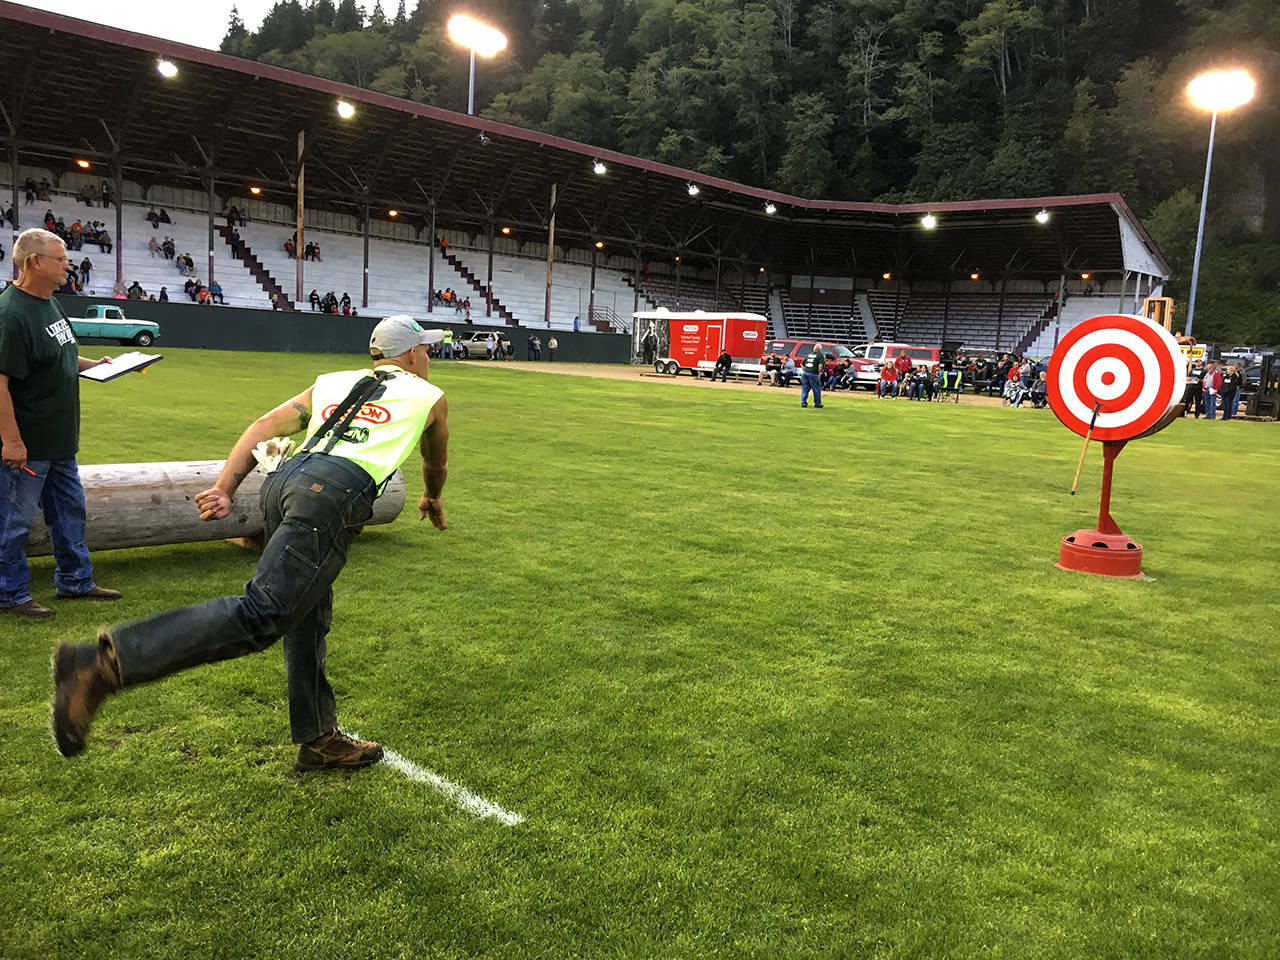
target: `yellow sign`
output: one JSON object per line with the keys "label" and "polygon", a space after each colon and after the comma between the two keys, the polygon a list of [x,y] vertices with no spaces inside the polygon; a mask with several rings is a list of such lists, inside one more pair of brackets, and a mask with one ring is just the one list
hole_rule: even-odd
{"label": "yellow sign", "polygon": [[1179,349],[1187,360],[1205,360],[1206,350],[1205,345],[1194,345],[1185,344],[1179,345]]}

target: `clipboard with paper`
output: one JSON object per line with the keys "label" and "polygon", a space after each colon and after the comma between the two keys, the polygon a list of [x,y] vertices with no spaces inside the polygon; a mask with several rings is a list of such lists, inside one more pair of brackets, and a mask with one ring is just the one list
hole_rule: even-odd
{"label": "clipboard with paper", "polygon": [[136,352],[129,352],[114,358],[108,363],[102,363],[79,372],[79,376],[86,379],[101,382],[109,381],[131,372],[142,372],[153,363],[162,359],[163,355],[153,355]]}

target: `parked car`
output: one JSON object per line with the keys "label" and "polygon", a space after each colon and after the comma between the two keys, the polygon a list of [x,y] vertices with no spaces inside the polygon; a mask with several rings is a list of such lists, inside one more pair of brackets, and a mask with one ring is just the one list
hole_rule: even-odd
{"label": "parked car", "polygon": [[875,379],[878,375],[877,365],[858,357],[846,346],[823,341],[815,341],[811,339],[774,339],[765,343],[764,355],[777,354],[785,360],[788,356],[792,357],[798,371],[805,357],[812,353],[815,344],[821,348],[825,356],[847,361],[855,376],[855,385],[874,389]]}
{"label": "parked car", "polygon": [[509,347],[510,342],[509,338],[504,338],[501,334],[488,332],[473,332],[460,339],[455,339],[453,347],[455,357],[464,359],[473,355],[480,356],[486,356],[486,340],[491,335],[498,337],[501,341],[505,349]]}
{"label": "parked car", "polygon": [[161,335],[159,325],[153,322],[127,318],[119,306],[100,304],[88,306],[85,319],[71,318],[73,331],[78,339],[95,338],[115,340],[124,345],[132,344],[143,347],[148,346]]}

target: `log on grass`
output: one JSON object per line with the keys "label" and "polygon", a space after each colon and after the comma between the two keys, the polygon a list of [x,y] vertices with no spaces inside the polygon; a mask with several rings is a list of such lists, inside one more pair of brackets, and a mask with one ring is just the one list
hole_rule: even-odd
{"label": "log on grass", "polygon": [[[215,485],[225,461],[197,461],[98,465],[81,465],[80,475],[86,493],[87,513],[86,545],[93,551],[133,547],[258,537],[265,526],[259,503],[260,488],[267,474],[256,468],[241,484],[227,517],[213,521],[201,521],[195,502],[196,494]],[[390,523],[400,514],[406,500],[406,486],[402,471],[397,470],[376,502],[370,524]],[[28,538],[26,551],[29,556],[50,555],[52,550],[42,516],[38,513]]]}

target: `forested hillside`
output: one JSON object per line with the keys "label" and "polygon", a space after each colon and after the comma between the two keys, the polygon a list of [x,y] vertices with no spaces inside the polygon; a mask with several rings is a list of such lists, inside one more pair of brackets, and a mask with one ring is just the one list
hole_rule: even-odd
{"label": "forested hillside", "polygon": [[[474,0],[465,9],[503,30],[511,40],[508,51],[477,66],[476,112],[487,117],[797,195],[852,200],[917,201],[1119,191],[1145,221],[1176,272],[1167,289],[1185,308],[1210,118],[1187,102],[1185,85],[1199,70],[1243,65],[1259,80],[1256,101],[1219,119],[1207,242],[1197,309],[1197,334],[1225,340],[1280,342],[1280,4],[1270,0],[706,0]],[[249,33],[234,15],[222,51],[457,110],[466,108],[467,52],[450,43],[443,24],[459,5],[423,0],[412,10],[363,9],[352,0],[277,3],[257,33]]]}

